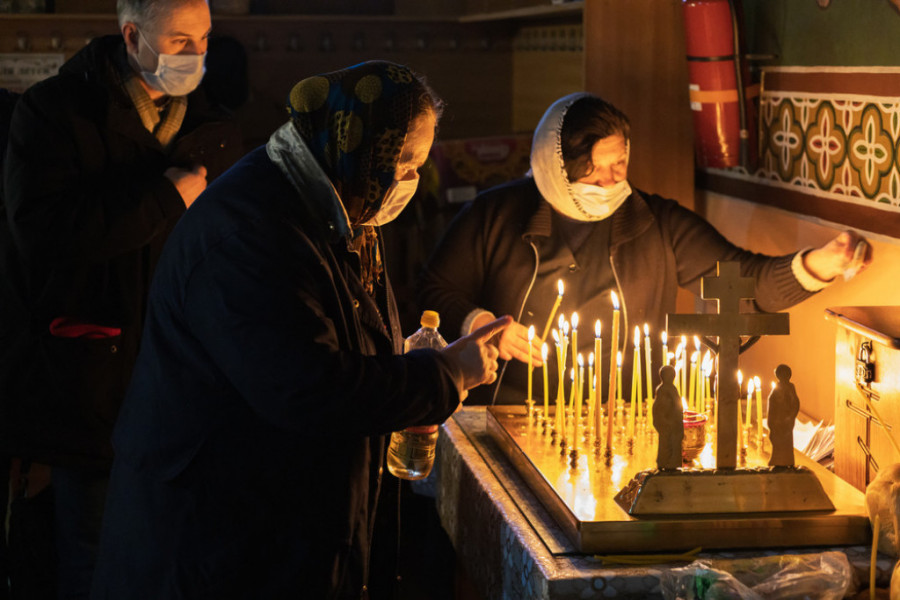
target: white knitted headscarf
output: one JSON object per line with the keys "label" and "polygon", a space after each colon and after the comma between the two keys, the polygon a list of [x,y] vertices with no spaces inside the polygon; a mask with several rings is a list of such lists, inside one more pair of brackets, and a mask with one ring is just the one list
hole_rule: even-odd
{"label": "white knitted headscarf", "polygon": [[541,194],[556,211],[569,218],[582,221],[599,221],[611,215],[624,201],[627,196],[621,197],[614,202],[598,205],[587,206],[576,197],[566,172],[561,145],[561,134],[564,118],[569,108],[577,101],[592,95],[584,92],[579,92],[562,97],[551,105],[544,114],[534,133],[530,161],[532,175]]}

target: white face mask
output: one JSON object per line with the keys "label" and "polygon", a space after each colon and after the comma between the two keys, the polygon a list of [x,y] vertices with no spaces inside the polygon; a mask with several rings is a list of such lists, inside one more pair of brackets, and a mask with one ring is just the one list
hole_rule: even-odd
{"label": "white face mask", "polygon": [[170,96],[184,96],[195,90],[199,85],[205,73],[205,61],[206,53],[200,54],[158,54],[138,29],[138,34],[151,51],[158,59],[155,73],[141,69],[141,76],[150,87]]}
{"label": "white face mask", "polygon": [[577,182],[570,184],[573,197],[583,211],[589,215],[594,220],[606,218],[619,207],[632,192],[630,185],[623,179],[612,186],[604,187]]}
{"label": "white face mask", "polygon": [[380,226],[386,224],[394,220],[408,204],[416,192],[419,179],[418,172],[415,178],[403,180],[399,181],[395,180],[389,189],[379,211],[368,221],[363,225]]}

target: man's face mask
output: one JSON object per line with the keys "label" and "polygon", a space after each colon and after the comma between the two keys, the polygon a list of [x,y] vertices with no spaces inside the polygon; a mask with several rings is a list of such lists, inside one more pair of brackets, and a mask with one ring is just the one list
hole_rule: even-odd
{"label": "man's face mask", "polygon": [[150,87],[170,96],[183,96],[188,94],[198,87],[205,73],[205,61],[206,53],[200,54],[158,54],[138,29],[138,34],[153,54],[158,57],[156,70],[152,72],[142,69],[140,75]]}
{"label": "man's face mask", "polygon": [[419,179],[418,172],[414,178],[403,180],[395,180],[388,191],[380,209],[370,220],[363,225],[380,226],[386,224],[394,220],[408,204],[416,192]]}

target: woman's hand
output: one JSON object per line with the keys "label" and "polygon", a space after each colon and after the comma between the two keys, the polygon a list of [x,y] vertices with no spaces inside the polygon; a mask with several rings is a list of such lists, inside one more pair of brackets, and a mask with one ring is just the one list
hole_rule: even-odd
{"label": "woman's hand", "polygon": [[846,281],[865,268],[872,262],[872,247],[865,238],[852,231],[845,231],[820,248],[808,252],[803,258],[804,266],[810,274],[822,281],[829,281],[842,274]]}
{"label": "woman's hand", "polygon": [[[500,335],[496,337],[494,343],[499,351],[499,358],[503,360],[515,359],[524,363],[528,362],[528,353],[530,348],[532,356],[533,365],[538,366],[543,365],[541,353],[540,342],[537,332],[533,341],[529,344],[527,328],[512,320],[508,327],[504,329]],[[473,330],[486,324],[495,318],[490,312],[484,312],[473,320]]]}

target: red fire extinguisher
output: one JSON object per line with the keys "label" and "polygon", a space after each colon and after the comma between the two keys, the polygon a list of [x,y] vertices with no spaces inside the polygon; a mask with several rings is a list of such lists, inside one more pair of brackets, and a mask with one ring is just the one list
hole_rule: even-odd
{"label": "red fire extinguisher", "polygon": [[738,10],[733,0],[682,0],[689,71],[690,98],[694,121],[696,158],[698,166],[722,168],[739,166],[751,169],[756,161],[756,108],[752,100],[758,93],[758,86],[747,87],[749,75],[741,50]]}

